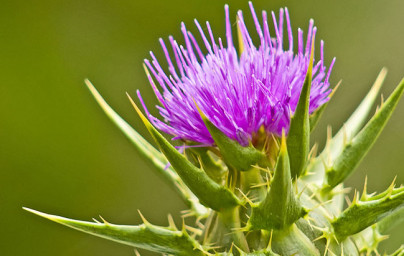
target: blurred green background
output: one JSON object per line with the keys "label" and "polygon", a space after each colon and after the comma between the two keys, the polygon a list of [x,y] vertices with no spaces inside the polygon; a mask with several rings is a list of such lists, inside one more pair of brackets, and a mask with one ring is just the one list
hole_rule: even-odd
{"label": "blurred green background", "polygon": [[[179,26],[182,20],[195,32],[192,19],[210,20],[217,36],[224,36],[224,0],[166,1],[108,0],[13,0],[1,0],[0,17],[0,211],[0,255],[115,255],[135,255],[132,248],[97,238],[66,228],[23,211],[21,207],[26,206],[50,213],[87,220],[100,214],[110,222],[124,224],[139,224],[138,208],[152,223],[166,225],[166,213],[171,213],[179,220],[179,212],[186,208],[177,196],[151,169],[147,162],[141,159],[126,139],[103,114],[83,84],[83,78],[89,78],[113,107],[139,131],[150,139],[125,96],[125,91],[133,95],[140,88],[150,108],[156,102],[142,69],[142,60],[148,57],[148,51],[152,50],[162,58],[157,38],[172,35],[182,42]],[[330,124],[336,131],[365,94],[381,68],[385,65],[390,70],[382,92],[389,94],[404,74],[404,2],[399,0],[379,1],[352,0],[329,1],[254,1],[256,10],[277,10],[282,6],[289,7],[294,31],[300,26],[307,31],[308,18],[314,18],[319,29],[317,37],[325,40],[327,64],[336,55],[337,61],[331,79],[333,86],[342,78],[342,85],[329,106],[315,136],[317,141],[324,142],[326,126]],[[367,174],[370,191],[382,191],[398,174],[397,183],[404,183],[403,130],[404,103],[400,103],[396,112],[380,138],[355,174],[349,180],[347,184],[361,190]],[[395,228],[392,239],[384,243],[384,249],[391,251],[403,242],[403,226]],[[248,10],[247,1],[228,1],[234,19],[236,9]],[[251,17],[246,13],[245,18],[251,23]]]}

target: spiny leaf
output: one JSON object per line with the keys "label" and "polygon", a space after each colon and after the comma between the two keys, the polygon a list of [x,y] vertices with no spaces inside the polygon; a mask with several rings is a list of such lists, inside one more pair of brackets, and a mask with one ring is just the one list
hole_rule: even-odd
{"label": "spiny leaf", "polygon": [[347,239],[343,241],[345,241],[354,240],[356,245],[357,250],[361,252],[366,252],[366,255],[374,255],[371,253],[376,253],[376,255],[378,255],[377,251],[380,243],[385,240],[388,239],[388,236],[380,234],[376,226],[377,225],[373,225],[356,234],[352,236],[352,239]]}
{"label": "spiny leaf", "polygon": [[220,154],[221,153],[226,164],[238,170],[243,171],[247,171],[251,169],[253,164],[254,165],[258,163],[266,164],[267,159],[264,153],[256,149],[252,145],[244,147],[240,145],[237,141],[233,140],[228,137],[219,129],[212,123],[208,119],[201,110],[197,107],[199,112],[204,123],[213,139],[220,150]]}
{"label": "spiny leaf", "polygon": [[362,127],[367,118],[367,117],[371,110],[374,103],[378,97],[380,89],[382,85],[387,73],[387,69],[383,68],[376,79],[370,90],[363,100],[343,126],[331,140],[327,141],[327,145],[323,152],[309,164],[308,168],[308,172],[315,174],[308,178],[316,178],[317,181],[322,182],[324,177],[325,171],[324,163],[331,165],[335,160],[341,153],[344,147],[346,141],[350,141],[358,132]]}
{"label": "spiny leaf", "polygon": [[393,211],[398,208],[404,206],[404,188],[394,188],[393,185],[384,192],[379,195],[369,197],[364,201],[357,199],[360,197],[356,196],[351,205],[334,220],[332,222],[332,226],[336,236],[339,241],[343,241],[346,237],[357,233],[372,225],[386,217]]}
{"label": "spiny leaf", "polygon": [[334,187],[347,178],[355,169],[374,143],[380,134],[389,119],[404,91],[404,79],[403,79],[387,100],[380,108],[363,129],[354,137],[352,141],[345,146],[340,156],[336,158],[335,162],[329,170],[327,170],[327,182],[330,187]]}
{"label": "spiny leaf", "polygon": [[184,200],[187,205],[192,208],[195,213],[200,216],[206,215],[207,209],[199,203],[196,197],[192,194],[172,168],[166,166],[168,162],[165,156],[157,150],[138,133],[122,118],[111,108],[92,84],[89,80],[85,79],[85,83],[93,96],[102,109],[114,124],[119,128],[135,147],[139,153],[147,159],[149,159],[159,174],[163,176],[168,183],[174,187],[177,192]]}
{"label": "spiny leaf", "polygon": [[301,217],[305,215],[305,211],[298,200],[297,200],[293,190],[290,170],[288,153],[286,145],[286,139],[283,133],[280,151],[278,157],[277,164],[275,168],[275,173],[266,197],[263,201],[256,206],[253,206],[251,216],[247,224],[248,229],[252,230],[261,229],[271,230],[274,229],[283,229],[288,227]]}
{"label": "spiny leaf", "polygon": [[146,127],[162,151],[169,161],[171,165],[191,191],[198,197],[201,203],[217,211],[227,208],[237,206],[242,202],[229,190],[225,187],[221,186],[208,177],[208,175],[202,169],[198,168],[185,158],[186,157],[180,153],[157,131],[143,114],[128,94],[130,101]]}
{"label": "spiny leaf", "polygon": [[396,227],[401,224],[404,223],[404,207],[395,210],[392,212],[386,217],[379,222],[377,223],[377,227],[378,231],[382,234],[387,234],[388,231],[393,228]]}
{"label": "spiny leaf", "polygon": [[312,78],[314,44],[313,40],[311,50],[310,61],[299,99],[294,115],[291,119],[290,128],[287,141],[287,145],[290,157],[290,166],[292,178],[295,178],[300,176],[306,166],[307,159],[308,159],[310,140],[310,127],[309,116],[310,94]]}
{"label": "spiny leaf", "polygon": [[205,255],[202,251],[202,246],[200,245],[185,232],[157,226],[147,223],[135,226],[110,224],[105,221],[102,223],[98,223],[74,220],[54,215],[43,213],[32,209],[24,208],[25,210],[58,223],[83,232],[120,243],[148,250],[160,253],[186,256],[193,255],[197,256],[201,255]]}

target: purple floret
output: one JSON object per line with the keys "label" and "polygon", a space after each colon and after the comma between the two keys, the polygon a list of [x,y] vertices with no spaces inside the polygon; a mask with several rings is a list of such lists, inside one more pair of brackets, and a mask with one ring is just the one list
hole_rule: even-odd
{"label": "purple floret", "polygon": [[[214,141],[204,124],[197,109],[196,104],[212,123],[230,138],[236,140],[243,146],[248,145],[262,125],[266,132],[280,136],[283,128],[288,131],[290,124],[290,119],[296,108],[308,67],[311,48],[311,44],[314,40],[317,28],[313,26],[313,20],[310,20],[307,39],[304,43],[302,30],[298,29],[298,49],[296,55],[293,51],[293,38],[288,9],[280,9],[279,20],[272,14],[274,28],[270,33],[266,12],[262,11],[262,27],[250,1],[250,8],[260,42],[259,47],[255,47],[245,25],[241,10],[237,16],[237,23],[242,40],[243,49],[241,54],[238,54],[233,42],[228,5],[225,6],[226,22],[226,48],[220,38],[215,39],[211,27],[207,21],[207,36],[196,19],[195,23],[201,35],[207,54],[203,53],[192,33],[186,30],[184,23],[180,24],[185,40],[185,46],[179,45],[171,36],[169,39],[174,55],[173,61],[163,40],[159,39],[167,60],[169,75],[164,71],[151,51],[151,62],[145,59],[146,71],[152,87],[161,105],[157,107],[164,122],[149,114],[139,92],[138,95],[148,117],[157,128],[179,139],[189,140],[206,145],[213,145]],[[310,95],[310,114],[326,102],[331,91],[329,87],[329,78],[335,59],[333,59],[327,73],[324,64],[324,44],[321,40],[320,53],[320,60],[314,65],[312,85]],[[283,50],[284,22],[285,13],[289,49]],[[160,89],[155,85],[154,80],[160,85]]]}

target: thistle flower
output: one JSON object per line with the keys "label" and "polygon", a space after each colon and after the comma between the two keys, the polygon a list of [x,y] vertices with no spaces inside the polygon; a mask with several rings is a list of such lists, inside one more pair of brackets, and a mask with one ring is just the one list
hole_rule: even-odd
{"label": "thistle flower", "polygon": [[[278,22],[273,11],[272,16],[274,28],[270,30],[266,12],[262,11],[262,22],[260,22],[250,1],[251,12],[259,38],[259,47],[255,46],[247,29],[241,11],[238,12],[237,21],[240,49],[238,54],[233,39],[228,5],[225,6],[226,22],[226,48],[221,38],[215,39],[210,23],[206,22],[208,36],[196,19],[195,21],[208,54],[203,53],[204,49],[199,46],[196,39],[191,32],[187,30],[184,23],[180,24],[185,41],[185,46],[180,45],[170,36],[169,38],[175,61],[171,57],[164,41],[160,38],[160,43],[164,52],[168,66],[168,73],[165,72],[153,53],[151,51],[151,61],[145,60],[147,76],[158,99],[162,106],[157,106],[164,122],[149,114],[138,91],[139,97],[152,123],[161,130],[174,136],[174,139],[190,140],[207,145],[214,144],[213,140],[198,112],[195,103],[213,124],[229,137],[246,146],[263,125],[266,132],[280,136],[283,129],[288,131],[291,117],[296,108],[308,67],[311,47],[316,35],[317,28],[313,26],[313,20],[310,20],[306,42],[304,42],[303,30],[298,29],[298,45],[297,53],[293,52],[293,36],[288,9],[280,9]],[[321,40],[320,59],[314,67],[310,96],[310,114],[326,102],[331,91],[329,87],[329,78],[335,57],[327,72],[324,63],[324,42]],[[284,17],[285,15],[288,41],[288,49],[284,50]],[[156,85],[154,79],[159,83],[162,93]]]}
{"label": "thistle flower", "polygon": [[[184,225],[179,230],[170,216],[168,228],[152,225],[141,215],[143,223],[135,226],[109,224],[106,220],[92,222],[78,221],[27,209],[36,214],[72,228],[121,243],[167,255],[190,256],[259,256],[263,255],[276,256],[306,255],[310,256],[353,255],[380,255],[377,248],[380,242],[385,240],[390,228],[404,221],[404,187],[396,188],[394,183],[381,194],[367,194],[366,184],[361,196],[357,192],[349,205],[344,207],[344,180],[352,174],[382,131],[404,92],[404,78],[364,126],[380,90],[386,71],[382,71],[367,95],[339,132],[333,137],[329,136],[325,149],[318,155],[310,154],[310,133],[322,112],[330,95],[329,78],[334,60],[327,72],[324,64],[323,43],[321,43],[321,58],[313,68],[315,29],[311,20],[306,43],[303,42],[303,32],[298,31],[298,52],[293,54],[293,41],[288,11],[281,9],[278,21],[273,13],[274,31],[270,34],[265,11],[261,26],[250,2],[250,7],[260,41],[258,49],[254,46],[244,23],[242,13],[238,12],[239,55],[233,43],[228,9],[226,5],[226,49],[220,37],[216,44],[211,27],[207,24],[210,41],[209,43],[200,25],[196,23],[208,52],[205,56],[192,34],[182,25],[186,48],[180,46],[170,37],[177,67],[175,68],[165,44],[161,42],[168,64],[170,75],[165,73],[152,53],[152,62],[145,61],[148,78],[162,106],[158,106],[164,122],[149,114],[139,94],[140,100],[147,112],[147,118],[129,96],[130,101],[158,146],[158,151],[111,109],[91,83],[85,82],[98,103],[110,118],[125,134],[143,157],[149,160],[157,170],[179,194],[189,208],[183,216],[196,216],[195,228]],[[163,131],[172,134],[177,138],[202,143],[197,147],[186,147],[184,152],[179,152],[153,125]],[[284,11],[286,15],[289,50],[283,50],[283,23]],[[263,143],[254,143],[255,136],[261,135],[261,130],[278,136],[266,136]],[[392,256],[404,256],[403,246],[392,254]],[[163,92],[159,91],[153,80],[158,82]]]}

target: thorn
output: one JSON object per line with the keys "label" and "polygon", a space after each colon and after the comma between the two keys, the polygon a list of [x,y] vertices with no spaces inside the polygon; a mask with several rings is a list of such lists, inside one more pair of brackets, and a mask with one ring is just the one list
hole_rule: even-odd
{"label": "thorn", "polygon": [[312,220],[314,223],[315,220],[307,215],[306,218],[304,218],[307,222],[310,227],[310,228],[313,232],[314,230],[313,226],[310,220]]}
{"label": "thorn", "polygon": [[367,200],[368,196],[367,191],[367,184],[368,178],[366,174],[365,179],[364,186],[362,195],[361,200]]}
{"label": "thorn", "polygon": [[358,193],[356,189],[355,188],[354,194],[353,201],[352,199],[352,204],[357,204],[358,202],[359,193]]}
{"label": "thorn", "polygon": [[234,243],[232,243],[230,249],[229,250],[229,254],[232,255],[232,251],[233,249]]}
{"label": "thorn", "polygon": [[266,183],[268,182],[265,182],[256,184],[250,186],[250,188],[257,188],[269,185]]}
{"label": "thorn", "polygon": [[264,168],[260,166],[256,165],[252,165],[252,167],[253,167],[264,172],[270,172],[269,168]]}
{"label": "thorn", "polygon": [[315,190],[309,197],[310,200],[314,198],[316,195],[317,197],[317,193]]}
{"label": "thorn", "polygon": [[171,214],[168,214],[168,219],[169,227],[174,229],[177,230],[177,228],[173,218]]}
{"label": "thorn", "polygon": [[326,255],[329,250],[330,241],[328,238],[327,240],[325,249],[324,256],[326,256]]}
{"label": "thorn", "polygon": [[332,139],[332,128],[329,124],[327,127],[327,144],[329,144],[329,143]]}
{"label": "thorn", "polygon": [[342,243],[341,246],[341,256],[344,256],[344,247]]}
{"label": "thorn", "polygon": [[277,139],[276,138],[272,132],[271,134],[272,138],[275,143],[275,144],[277,148],[278,151],[280,147],[280,146]]}
{"label": "thorn", "polygon": [[109,224],[100,214],[99,217],[103,222],[105,225],[109,225]]}
{"label": "thorn", "polygon": [[318,143],[315,143],[313,147],[311,149],[308,155],[308,159],[311,160],[313,157],[314,159],[317,154],[318,148]]}
{"label": "thorn", "polygon": [[202,234],[202,230],[189,226],[188,226],[184,224],[185,229],[195,234],[196,235],[201,236]]}
{"label": "thorn", "polygon": [[352,203],[349,198],[347,194],[345,197],[346,204],[347,202],[348,207],[351,206]]}
{"label": "thorn", "polygon": [[98,224],[100,224],[102,223],[97,220],[98,219],[92,218],[92,219],[93,221]]}
{"label": "thorn", "polygon": [[328,98],[331,99],[339,88],[342,82],[342,80],[340,80],[337,84],[332,90],[333,91],[329,94]]}
{"label": "thorn", "polygon": [[315,242],[322,239],[326,239],[325,235],[323,234],[318,237],[312,240],[312,242]]}
{"label": "thorn", "polygon": [[182,226],[181,231],[184,233],[188,233],[186,231],[186,227],[185,220],[186,219],[182,218]]}
{"label": "thorn", "polygon": [[393,180],[390,186],[389,185],[389,190],[391,188],[393,190],[395,186],[396,178],[397,180],[397,175],[396,175]]}
{"label": "thorn", "polygon": [[330,199],[330,200],[323,202],[318,203],[318,204],[311,208],[310,207],[310,211],[311,211],[321,206],[323,206],[332,202],[333,200],[334,199]]}
{"label": "thorn", "polygon": [[301,191],[298,193],[297,194],[297,198],[300,199],[304,191],[308,188],[308,184],[305,184]]}
{"label": "thorn", "polygon": [[180,217],[185,218],[186,218],[195,216],[195,212],[194,212],[191,210],[185,210],[181,211],[182,216]]}
{"label": "thorn", "polygon": [[[244,194],[242,190],[240,188],[236,188],[240,193],[247,203],[251,206],[255,205],[254,204],[253,201],[248,198],[246,194]],[[249,192],[247,194],[251,192],[249,190]]]}
{"label": "thorn", "polygon": [[195,223],[200,229],[204,230],[205,229],[205,225],[200,222],[201,221],[201,217],[198,217],[195,222]]}
{"label": "thorn", "polygon": [[141,256],[137,249],[134,249],[135,255],[137,256]]}
{"label": "thorn", "polygon": [[271,229],[270,238],[269,237],[268,248],[271,249],[272,249],[272,245],[273,233],[273,229]]}
{"label": "thorn", "polygon": [[242,248],[240,248],[236,245],[233,243],[232,243],[234,247],[235,248],[236,248],[239,253],[241,254],[244,252],[240,249]]}
{"label": "thorn", "polygon": [[376,108],[375,114],[379,112],[380,108],[380,106],[378,104]]}
{"label": "thorn", "polygon": [[147,225],[150,224],[142,214],[139,209],[138,212],[138,213],[143,223]]}

